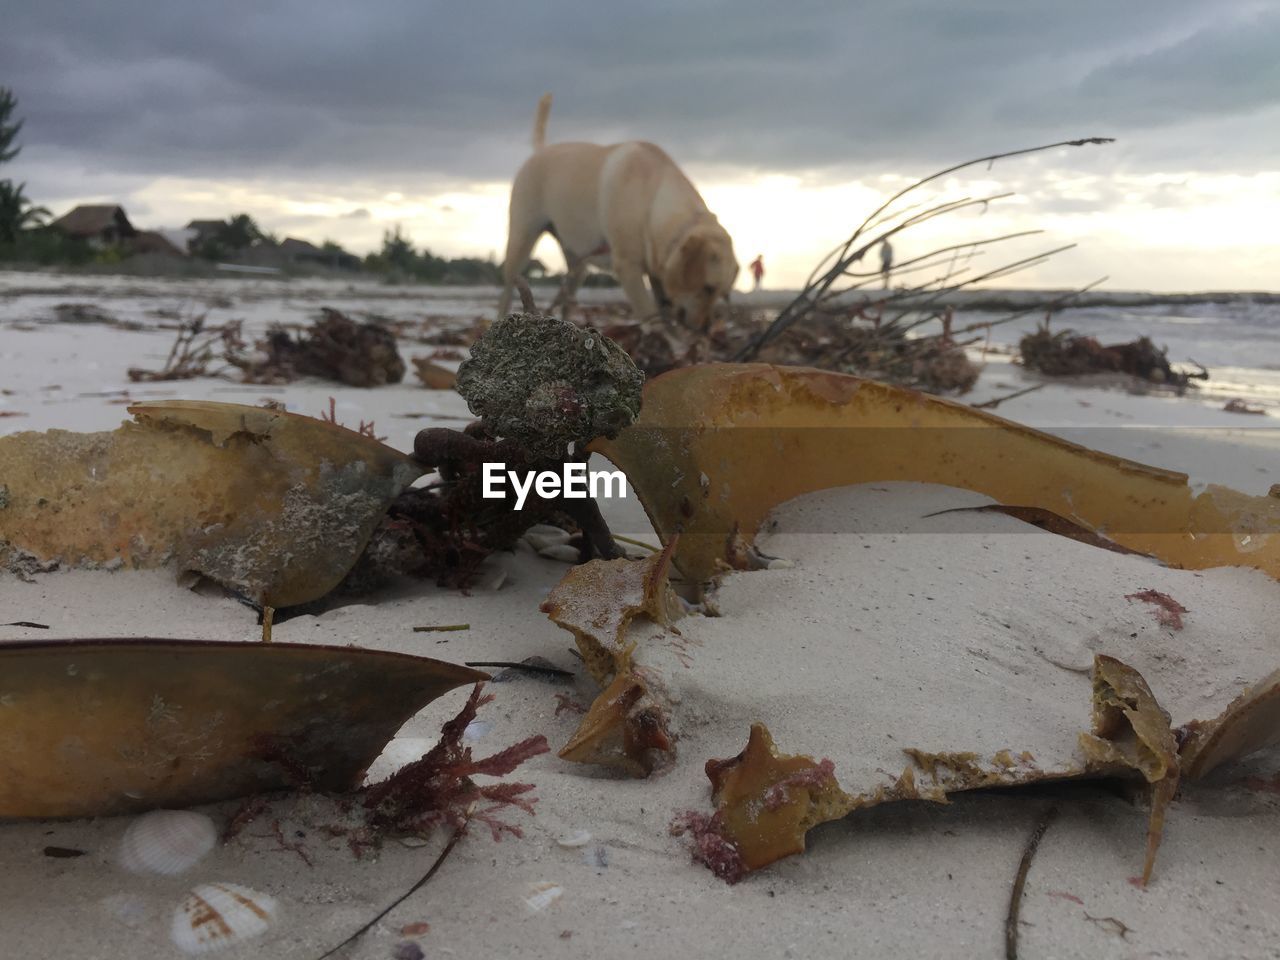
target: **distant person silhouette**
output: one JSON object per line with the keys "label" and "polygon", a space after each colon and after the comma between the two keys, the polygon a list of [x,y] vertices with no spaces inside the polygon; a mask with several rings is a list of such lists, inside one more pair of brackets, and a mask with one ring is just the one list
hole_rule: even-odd
{"label": "distant person silhouette", "polygon": [[753,278],[753,293],[760,289],[762,280],[764,273],[763,257],[761,253],[749,265],[749,269]]}
{"label": "distant person silhouette", "polygon": [[882,243],[880,248],[881,270],[884,288],[888,290],[890,275],[893,264],[893,250],[887,238]]}

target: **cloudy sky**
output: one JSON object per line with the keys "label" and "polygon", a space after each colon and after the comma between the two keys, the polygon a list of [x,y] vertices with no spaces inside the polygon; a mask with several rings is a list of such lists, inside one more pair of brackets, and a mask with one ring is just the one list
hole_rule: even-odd
{"label": "cloudy sky", "polygon": [[[7,9],[0,39],[0,84],[14,89],[25,124],[22,155],[5,172],[58,215],[77,202],[117,200],[141,226],[160,227],[247,210],[271,230],[369,251],[394,223],[436,253],[502,257],[509,180],[527,154],[533,110],[541,92],[554,92],[550,139],[653,140],[683,165],[734,237],[740,261],[764,253],[770,284],[794,285],[882,199],[912,180],[971,157],[1077,137],[1113,136],[1112,146],[1056,150],[942,183],[938,198],[1016,189],[1016,199],[898,242],[899,258],[936,243],[1043,227],[1042,247],[1077,242],[1078,248],[1009,283],[1074,286],[1108,274],[1110,288],[1280,290],[1280,0],[887,0],[881,3],[684,0],[625,4],[605,2],[268,2],[255,5],[114,0],[109,5],[43,0]],[[538,253],[555,263],[554,244],[545,239]]]}

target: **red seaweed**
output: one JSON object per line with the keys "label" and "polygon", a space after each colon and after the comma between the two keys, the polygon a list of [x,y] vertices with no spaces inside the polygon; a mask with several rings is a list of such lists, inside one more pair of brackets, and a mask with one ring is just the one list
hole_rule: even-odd
{"label": "red seaweed", "polygon": [[1182,616],[1190,611],[1168,595],[1153,589],[1149,589],[1126,595],[1127,600],[1137,600],[1152,604],[1156,609],[1152,610],[1152,614],[1160,625],[1176,630],[1181,630],[1184,625]]}
{"label": "red seaweed", "polygon": [[[535,785],[513,782],[479,785],[471,780],[472,775],[506,776],[531,757],[550,751],[545,735],[532,736],[488,757],[473,760],[470,747],[462,744],[463,733],[475,717],[480,706],[493,700],[493,695],[481,696],[482,685],[477,683],[460,713],[443,726],[439,742],[422,758],[407,765],[364,791],[364,804],[371,828],[380,832],[423,833],[442,823],[459,829],[472,819],[488,825],[496,841],[505,833],[522,836],[520,828],[498,818],[497,813],[512,805],[532,815],[535,798],[527,795]],[[485,800],[490,805],[476,809]]]}
{"label": "red seaweed", "polygon": [[705,865],[719,878],[730,884],[735,884],[745,876],[747,870],[737,845],[724,834],[723,812],[718,811],[709,816],[696,811],[688,811],[674,818],[670,828],[672,835],[690,834],[693,841],[692,854],[694,861]]}

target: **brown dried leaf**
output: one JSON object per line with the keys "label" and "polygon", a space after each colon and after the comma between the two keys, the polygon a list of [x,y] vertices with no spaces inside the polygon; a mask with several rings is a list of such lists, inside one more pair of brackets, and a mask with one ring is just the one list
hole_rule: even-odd
{"label": "brown dried leaf", "polygon": [[391,501],[423,471],[414,460],[366,436],[314,419],[265,408],[194,401],[135,404],[128,409],[138,420],[107,433],[79,434],[58,430],[0,437],[0,490],[6,491],[0,511],[0,563],[15,569],[30,565],[158,567],[175,561],[180,570],[201,573],[263,605],[286,607],[317,599],[333,588],[353,565]]}
{"label": "brown dried leaf", "polygon": [[405,722],[429,702],[456,687],[487,679],[483,672],[426,658],[347,647],[149,639],[105,640],[90,639],[0,644],[0,817],[74,817],[110,815],[163,807],[183,807],[305,784],[321,790],[343,792],[358,787],[366,769]]}
{"label": "brown dried leaf", "polygon": [[1280,499],[1249,496],[1214,484],[1194,495],[1184,475],[1107,455],[957,403],[857,377],[816,370],[756,364],[709,364],[672,371],[646,383],[641,417],[613,441],[597,440],[593,446],[625,471],[664,543],[681,533],[674,564],[690,579],[705,581],[745,554],[760,524],[775,506],[807,492],[868,482],[913,481],[944,484],[980,492],[1001,503],[1054,513],[1128,548],[1183,568],[1200,569],[1225,565],[1252,566],[1280,579]]}

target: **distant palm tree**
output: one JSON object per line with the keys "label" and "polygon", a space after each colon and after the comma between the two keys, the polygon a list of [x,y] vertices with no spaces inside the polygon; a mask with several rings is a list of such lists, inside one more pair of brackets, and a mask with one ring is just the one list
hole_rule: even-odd
{"label": "distant palm tree", "polygon": [[15,123],[8,122],[16,106],[16,101],[11,90],[0,86],[0,164],[11,160],[20,152],[20,147],[11,145],[22,127],[22,120]]}
{"label": "distant palm tree", "polygon": [[0,182],[0,242],[11,243],[16,241],[20,232],[25,229],[42,225],[50,215],[49,211],[41,206],[34,206],[24,194],[25,183],[16,185],[7,179]]}

